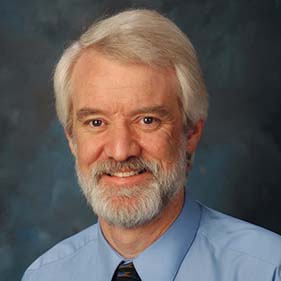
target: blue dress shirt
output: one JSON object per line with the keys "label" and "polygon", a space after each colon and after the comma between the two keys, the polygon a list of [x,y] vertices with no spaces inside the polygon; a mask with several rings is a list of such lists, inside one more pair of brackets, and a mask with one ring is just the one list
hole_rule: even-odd
{"label": "blue dress shirt", "polygon": [[[168,230],[159,239],[132,260],[142,281],[228,281],[281,281],[281,237],[267,230],[225,215],[208,208],[197,202],[187,199],[180,215]],[[23,277],[22,281],[110,281],[116,268],[124,258],[111,248],[105,239],[98,224],[96,224],[59,243],[39,258],[28,268]]]}

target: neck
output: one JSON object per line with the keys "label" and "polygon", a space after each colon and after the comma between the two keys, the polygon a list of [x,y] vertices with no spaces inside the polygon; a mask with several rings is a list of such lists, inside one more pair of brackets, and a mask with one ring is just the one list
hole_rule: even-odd
{"label": "neck", "polygon": [[99,218],[100,225],[104,235],[109,244],[122,256],[128,259],[136,257],[140,253],[148,247],[165,233],[167,230],[176,219],[180,213],[182,209],[184,201],[184,189],[181,189],[179,193],[170,201],[166,207],[159,216],[149,223],[135,228],[129,229],[120,228],[109,224],[103,219]]}

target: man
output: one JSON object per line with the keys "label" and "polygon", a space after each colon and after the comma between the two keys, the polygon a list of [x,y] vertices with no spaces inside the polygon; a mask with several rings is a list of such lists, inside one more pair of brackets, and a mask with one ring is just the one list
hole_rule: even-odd
{"label": "man", "polygon": [[145,10],[130,10],[97,22],[66,50],[57,66],[54,79],[57,111],[59,119],[63,126],[72,152],[76,160],[76,168],[79,182],[86,197],[98,217],[98,223],[58,244],[34,262],[25,273],[23,281],[60,281],[81,280],[85,281],[136,280],[148,281],[189,280],[229,281],[250,280],[260,281],[281,280],[281,241],[280,236],[258,227],[221,214],[191,200],[184,186],[188,172],[207,117],[208,100],[205,87],[193,47],[185,35],[170,21],[156,12]]}

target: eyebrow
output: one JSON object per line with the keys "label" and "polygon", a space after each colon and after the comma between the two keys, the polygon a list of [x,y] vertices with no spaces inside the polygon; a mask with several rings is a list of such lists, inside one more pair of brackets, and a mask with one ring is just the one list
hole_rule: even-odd
{"label": "eyebrow", "polygon": [[[151,106],[147,107],[143,107],[133,111],[130,114],[131,116],[139,114],[150,114],[152,113],[157,114],[161,117],[165,117],[170,115],[169,111],[163,106]],[[86,108],[81,108],[76,114],[78,120],[82,120],[87,117],[91,115],[99,114],[103,114],[106,112],[100,109],[92,108],[84,107]]]}
{"label": "eyebrow", "polygon": [[99,109],[84,107],[86,108],[81,108],[76,114],[78,120],[82,120],[86,117],[91,115],[100,114],[104,113],[104,111]]}
{"label": "eyebrow", "polygon": [[148,114],[153,113],[157,114],[161,117],[165,117],[171,114],[169,112],[164,106],[150,106],[148,107],[143,107],[132,112],[131,115],[144,114]]}

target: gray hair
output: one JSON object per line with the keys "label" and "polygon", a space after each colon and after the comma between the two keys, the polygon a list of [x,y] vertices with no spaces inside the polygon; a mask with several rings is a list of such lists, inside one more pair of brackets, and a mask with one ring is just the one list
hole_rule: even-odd
{"label": "gray hair", "polygon": [[190,41],[182,31],[171,21],[167,18],[154,11],[143,9],[135,9],[122,12],[94,23],[81,37],[65,50],[56,67],[54,77],[54,85],[57,115],[64,128],[70,132],[72,127],[71,77],[73,68],[84,49],[93,48],[102,54],[117,60],[129,63],[141,63],[150,65],[154,67],[164,67],[174,69],[179,83],[179,87],[178,96],[181,103],[181,108],[185,126],[190,123],[195,124],[198,120],[207,118],[208,104],[208,97],[205,85],[195,51]]}

